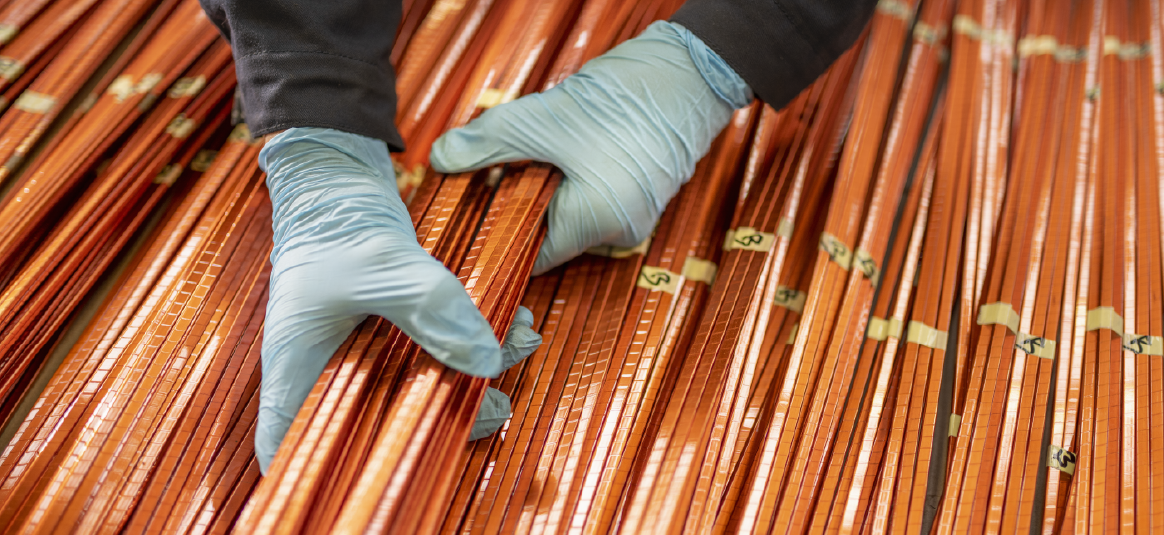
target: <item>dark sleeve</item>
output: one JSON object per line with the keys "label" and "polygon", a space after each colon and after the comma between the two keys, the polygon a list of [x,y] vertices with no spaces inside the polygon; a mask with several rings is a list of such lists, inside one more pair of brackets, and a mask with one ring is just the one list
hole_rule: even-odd
{"label": "dark sleeve", "polygon": [[395,127],[395,77],[389,58],[401,12],[401,0],[200,0],[205,12],[231,43],[245,117],[253,135],[259,136],[293,127],[326,127],[383,140],[394,150],[403,150],[403,142]]}
{"label": "dark sleeve", "polygon": [[846,50],[855,42],[871,16],[876,0],[689,0],[672,16],[672,21],[687,28],[724,59],[749,85],[760,98],[777,109],[781,108],[816,79]]}

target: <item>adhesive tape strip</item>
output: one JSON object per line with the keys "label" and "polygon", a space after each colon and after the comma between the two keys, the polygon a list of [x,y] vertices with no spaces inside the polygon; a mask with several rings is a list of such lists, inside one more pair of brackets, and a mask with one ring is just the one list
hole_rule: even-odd
{"label": "adhesive tape strip", "polygon": [[819,248],[828,254],[831,260],[846,271],[850,270],[852,262],[853,254],[849,246],[835,236],[827,232],[823,232],[820,239]]}
{"label": "adhesive tape strip", "polygon": [[28,90],[26,90],[19,96],[13,104],[13,107],[19,110],[31,113],[44,114],[50,111],[56,105],[56,99],[52,96]]}
{"label": "adhesive tape strip", "polygon": [[997,302],[981,306],[979,312],[977,320],[977,325],[1004,325],[1013,332],[1017,333],[1019,327],[1020,317],[1009,303]]}
{"label": "adhesive tape strip", "polygon": [[858,248],[855,254],[856,266],[874,285],[878,285],[880,271],[877,263],[869,252],[863,249]]}
{"label": "adhesive tape strip", "polygon": [[0,56],[0,77],[8,81],[12,81],[19,77],[25,70],[25,64],[13,58],[5,56]]}
{"label": "adhesive tape strip", "polygon": [[713,283],[717,270],[717,265],[710,261],[701,259],[693,256],[688,256],[685,261],[682,270],[682,276],[686,279],[699,282],[703,282],[709,285]]}
{"label": "adhesive tape strip", "polygon": [[955,16],[952,22],[952,26],[954,33],[966,35],[973,39],[981,38],[982,32],[982,28],[980,24],[970,16],[960,14]]}
{"label": "adhesive tape strip", "polygon": [[1057,40],[1054,36],[1046,35],[1040,35],[1036,36],[1026,36],[1019,40],[1017,46],[1019,57],[1027,57],[1035,55],[1054,55],[1058,50],[1059,45]]}
{"label": "adhesive tape strip", "polygon": [[1123,335],[1123,318],[1111,307],[1098,307],[1088,311],[1086,323],[1086,330],[1090,331],[1102,329],[1106,329],[1111,330],[1122,337]]}
{"label": "adhesive tape strip", "polygon": [[1048,446],[1048,451],[1047,466],[1054,469],[1061,471],[1070,475],[1074,474],[1077,459],[1075,454],[1054,444]]}
{"label": "adhesive tape strip", "polygon": [[798,334],[799,328],[799,324],[798,322],[793,325],[791,331],[787,341],[787,345],[793,345]]}
{"label": "adhesive tape strip", "polygon": [[168,186],[172,186],[182,174],[183,168],[179,163],[172,163],[166,165],[155,178],[153,183]]}
{"label": "adhesive tape strip", "polygon": [[252,136],[248,126],[244,123],[241,123],[236,126],[228,136],[227,141],[232,142],[240,141],[243,142],[250,142],[255,141]]}
{"label": "adhesive tape strip", "polygon": [[776,235],[782,237],[791,238],[794,230],[794,225],[793,221],[787,218],[781,218],[778,224]]}
{"label": "adhesive tape strip", "polygon": [[930,46],[936,45],[946,36],[947,30],[944,25],[940,25],[934,26],[920,21],[915,24],[913,35],[916,40]]}
{"label": "adhesive tape strip", "polygon": [[594,255],[607,257],[617,259],[627,258],[636,254],[646,254],[649,248],[652,239],[649,237],[639,244],[633,247],[619,247],[607,245],[592,247],[586,250],[586,253]]}
{"label": "adhesive tape strip", "polygon": [[875,316],[870,318],[867,329],[866,336],[867,338],[878,341],[883,341],[887,339],[888,333],[889,322],[881,318]]}
{"label": "adhesive tape strip", "polygon": [[196,96],[206,85],[206,77],[201,75],[194,77],[183,77],[174,82],[167,94],[168,97],[176,99],[179,98]]}
{"label": "adhesive tape strip", "polygon": [[806,293],[782,285],[777,287],[774,299],[774,303],[778,306],[783,307],[798,313],[802,313],[806,300]]}
{"label": "adhesive tape strip", "polygon": [[120,75],[112,81],[106,90],[107,93],[112,95],[119,101],[124,101],[132,95],[135,84],[131,75]]}
{"label": "adhesive tape strip", "polygon": [[0,45],[9,43],[16,35],[19,31],[19,27],[11,24],[0,24]]}
{"label": "adhesive tape strip", "polygon": [[488,109],[513,100],[517,96],[512,92],[494,88],[486,88],[479,96],[477,102],[477,107]]}
{"label": "adhesive tape strip", "polygon": [[218,154],[218,151],[209,149],[203,149],[198,152],[192,160],[190,164],[191,171],[199,172],[205,172],[209,170]]}
{"label": "adhesive tape strip", "polygon": [[957,414],[951,414],[949,424],[948,432],[948,436],[952,437],[956,437],[958,436],[961,423],[962,419],[962,416]]}
{"label": "adhesive tape strip", "polygon": [[1105,36],[1103,40],[1103,55],[1112,55],[1119,54],[1122,43],[1116,36]]}
{"label": "adhesive tape strip", "polygon": [[1015,347],[1027,354],[1035,357],[1047,359],[1054,359],[1056,343],[1055,341],[1023,333],[1016,333]]}
{"label": "adhesive tape strip", "polygon": [[162,73],[150,73],[143,76],[139,82],[134,87],[134,92],[138,94],[142,94],[150,92],[164,77]]}
{"label": "adhesive tape strip", "polygon": [[1138,335],[1129,333],[1122,336],[1122,344],[1124,349],[1137,354],[1160,356],[1164,356],[1164,338],[1155,336],[1145,335]]}
{"label": "adhesive tape strip", "polygon": [[913,8],[908,4],[900,0],[880,0],[877,4],[876,8],[878,12],[882,13],[895,18],[908,22],[912,20],[913,16]]}
{"label": "adhesive tape strip", "polygon": [[948,338],[948,333],[934,328],[917,321],[910,321],[908,327],[906,341],[934,349],[945,350],[947,346]]}
{"label": "adhesive tape strip", "polygon": [[867,338],[879,341],[883,341],[889,338],[901,339],[903,322],[898,318],[889,318],[888,320],[874,316],[870,318],[867,330]]}
{"label": "adhesive tape strip", "polygon": [[638,287],[653,291],[660,291],[674,295],[678,291],[682,280],[681,276],[665,269],[651,266],[643,266],[636,283]]}
{"label": "adhesive tape strip", "polygon": [[771,233],[762,232],[750,227],[739,227],[731,234],[727,244],[727,250],[746,250],[760,252],[766,252],[770,251],[775,243],[776,235]]}
{"label": "adhesive tape strip", "polygon": [[198,124],[192,119],[187,118],[184,114],[179,114],[166,126],[165,133],[177,139],[184,139],[190,135]]}

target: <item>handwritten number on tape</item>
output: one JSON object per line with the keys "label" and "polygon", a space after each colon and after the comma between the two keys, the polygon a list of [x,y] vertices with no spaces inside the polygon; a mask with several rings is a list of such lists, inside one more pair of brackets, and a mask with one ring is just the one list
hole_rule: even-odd
{"label": "handwritten number on tape", "polygon": [[1054,445],[1049,445],[1047,466],[1061,471],[1070,475],[1074,474],[1077,459],[1076,454]]}
{"label": "handwritten number on tape", "polygon": [[637,286],[645,289],[662,291],[674,295],[678,290],[682,280],[680,275],[674,273],[664,269],[650,266],[643,266],[637,282]]}

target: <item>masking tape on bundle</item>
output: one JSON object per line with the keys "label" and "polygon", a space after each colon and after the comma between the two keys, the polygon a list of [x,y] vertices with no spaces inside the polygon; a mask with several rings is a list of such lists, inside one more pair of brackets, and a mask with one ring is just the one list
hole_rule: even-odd
{"label": "masking tape on bundle", "polygon": [[791,238],[794,230],[794,225],[793,221],[787,218],[781,218],[776,231],[776,235],[782,237]]}
{"label": "masking tape on bundle", "polygon": [[228,136],[227,142],[245,142],[249,143],[254,141],[248,126],[244,123],[240,123],[234,127],[234,128]]}
{"label": "masking tape on bundle", "polygon": [[827,232],[823,232],[819,242],[819,248],[828,254],[831,260],[847,272],[851,267],[853,255],[852,250],[845,243],[835,236]]}
{"label": "masking tape on bundle", "polygon": [[630,257],[636,254],[646,254],[649,248],[651,241],[651,237],[648,238],[634,247],[619,247],[608,245],[603,245],[592,247],[586,250],[586,253],[594,255],[607,257],[617,259],[622,259]]}
{"label": "masking tape on bundle", "polygon": [[426,168],[422,165],[418,164],[411,170],[406,169],[393,159],[393,165],[398,189],[402,190],[407,187],[417,187],[422,182],[426,172]]}
{"label": "masking tape on bundle", "polygon": [[1054,354],[1056,345],[1055,341],[1044,338],[1023,333],[1016,333],[1015,346],[1018,349],[1029,355],[1046,359],[1054,359]]}
{"label": "masking tape on bundle", "polygon": [[1049,35],[1038,35],[1034,36],[1027,36],[1020,39],[1017,45],[1018,55],[1021,57],[1028,57],[1036,55],[1053,55],[1057,53],[1059,46],[1057,39],[1053,36]]}
{"label": "masking tape on bundle", "polygon": [[789,336],[787,341],[787,345],[794,345],[796,337],[797,337],[799,328],[799,321],[793,325]]}
{"label": "masking tape on bundle", "polygon": [[196,96],[206,85],[206,77],[201,75],[194,77],[183,77],[174,82],[167,94],[169,98],[179,98]]}
{"label": "masking tape on bundle", "polygon": [[19,110],[31,113],[42,114],[49,112],[56,103],[56,99],[49,95],[28,90],[26,90],[19,96],[13,104],[13,107]]}
{"label": "masking tape on bundle", "polygon": [[516,96],[515,92],[492,88],[486,88],[479,96],[477,102],[477,107],[487,109],[512,101]]}
{"label": "masking tape on bundle", "polygon": [[1123,337],[1123,318],[1111,307],[1098,307],[1088,311],[1086,322],[1086,330],[1091,331],[1103,329],[1110,330]]}
{"label": "masking tape on bundle", "polygon": [[1074,474],[1077,459],[1075,454],[1058,446],[1051,444],[1048,448],[1047,466],[1055,469],[1070,475]]}
{"label": "masking tape on bundle", "polygon": [[952,26],[954,33],[965,35],[971,39],[978,40],[988,43],[1010,47],[1014,42],[1014,36],[1005,30],[989,30],[982,27],[976,20],[969,16],[965,15],[958,15],[954,17]]}
{"label": "masking tape on bundle", "polygon": [[651,266],[642,266],[639,276],[636,283],[638,287],[653,291],[661,291],[672,295],[676,294],[681,284],[682,279],[680,275],[669,271],[665,269]]}
{"label": "masking tape on bundle", "polygon": [[1075,47],[1068,45],[1060,45],[1056,50],[1054,54],[1056,61],[1067,63],[1077,63],[1086,60],[1087,56],[1087,50],[1083,48]]}
{"label": "masking tape on bundle", "polygon": [[806,293],[782,285],[777,287],[774,299],[774,303],[778,306],[786,308],[797,313],[802,313],[806,300]]}
{"label": "masking tape on bundle", "polygon": [[19,77],[25,70],[25,64],[13,58],[5,56],[0,56],[0,77],[8,81],[12,81]]}
{"label": "masking tape on bundle", "polygon": [[190,169],[196,172],[205,172],[209,170],[218,154],[218,151],[209,149],[205,149],[199,151],[192,160],[190,164]]}
{"label": "masking tape on bundle", "polygon": [[107,93],[113,95],[119,102],[127,99],[133,94],[134,84],[132,76],[128,75],[120,75],[112,81],[106,90]]}
{"label": "masking tape on bundle", "polygon": [[908,22],[912,20],[914,12],[913,7],[907,3],[901,0],[879,0],[876,6],[876,10],[883,14]]}
{"label": "masking tape on bundle", "polygon": [[713,262],[692,256],[688,256],[684,263],[681,274],[685,279],[704,283],[711,285],[714,281],[717,270],[717,265]]}
{"label": "masking tape on bundle", "polygon": [[776,240],[776,235],[771,233],[762,232],[750,227],[739,227],[732,232],[729,239],[726,244],[728,250],[744,250],[760,252],[767,252],[771,250]]}
{"label": "masking tape on bundle", "polygon": [[19,27],[11,24],[0,24],[0,45],[7,44],[16,36],[19,31]]}
{"label": "masking tape on bundle", "polygon": [[163,78],[163,74],[159,73],[150,73],[143,76],[141,80],[134,86],[134,92],[137,94],[142,94],[150,92]]}
{"label": "masking tape on bundle", "polygon": [[901,339],[903,323],[899,318],[893,318],[885,319],[874,316],[870,318],[867,330],[867,338],[879,341],[884,341],[889,338]]}
{"label": "masking tape on bundle", "polygon": [[880,271],[875,260],[869,252],[863,249],[858,248],[855,254],[856,267],[876,286],[878,284]]}
{"label": "masking tape on bundle", "polygon": [[948,339],[948,332],[938,330],[923,323],[916,321],[910,321],[908,327],[907,332],[906,341],[912,343],[938,350],[946,350]]}
{"label": "masking tape on bundle", "polygon": [[166,165],[153,180],[154,184],[159,184],[167,186],[172,186],[182,174],[183,168],[180,164],[174,163]]}
{"label": "masking tape on bundle", "polygon": [[944,39],[948,29],[943,25],[931,25],[920,21],[915,24],[913,35],[916,40],[930,46],[934,46]]}
{"label": "masking tape on bundle", "polygon": [[1164,356],[1164,338],[1155,336],[1145,335],[1140,335],[1128,333],[1122,336],[1122,348],[1137,354],[1145,355]]}
{"label": "masking tape on bundle", "polygon": [[962,416],[957,414],[951,414],[949,422],[948,432],[948,436],[953,437],[957,437],[958,435],[962,419]]}
{"label": "masking tape on bundle", "polygon": [[177,139],[186,139],[193,131],[197,124],[195,120],[188,118],[183,114],[178,114],[165,129],[165,133]]}
{"label": "masking tape on bundle", "polygon": [[977,321],[977,325],[1004,325],[1011,331],[1017,333],[1019,327],[1020,317],[1009,303],[1000,302],[996,302],[981,306],[978,314]]}

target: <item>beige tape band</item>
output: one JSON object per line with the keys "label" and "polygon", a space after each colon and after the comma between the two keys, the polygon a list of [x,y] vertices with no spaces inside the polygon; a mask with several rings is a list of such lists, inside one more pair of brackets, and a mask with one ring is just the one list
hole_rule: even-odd
{"label": "beige tape band", "polygon": [[149,92],[156,87],[163,78],[163,74],[159,73],[150,73],[143,76],[139,82],[134,87],[134,92],[137,94],[144,94]]}
{"label": "beige tape band", "polygon": [[589,254],[617,259],[622,259],[630,257],[636,254],[641,254],[645,255],[650,246],[651,238],[649,237],[639,244],[633,247],[619,247],[607,245],[596,246],[586,250]]}
{"label": "beige tape band", "polygon": [[1051,444],[1048,448],[1047,466],[1070,475],[1074,474],[1077,459],[1075,454],[1058,446]]}
{"label": "beige tape band", "polygon": [[251,142],[254,140],[248,126],[244,123],[241,123],[236,126],[229,135],[227,141],[232,142],[240,141],[245,142]]}
{"label": "beige tape band", "polygon": [[682,283],[682,277],[678,274],[672,272],[665,269],[651,266],[642,266],[639,276],[636,283],[638,287],[653,291],[661,291],[672,295],[676,294]]}
{"label": "beige tape band", "polygon": [[159,184],[167,186],[172,186],[182,174],[183,168],[180,164],[174,163],[166,165],[153,180],[154,184]]}
{"label": "beige tape band", "polygon": [[819,248],[828,254],[831,260],[847,272],[851,268],[853,256],[852,250],[845,243],[835,236],[825,231],[821,236],[819,243]]}
{"label": "beige tape band", "polygon": [[1055,352],[1056,342],[1045,338],[1035,336],[1020,332],[1016,334],[1015,347],[1026,354],[1040,358],[1053,360],[1055,357]]}
{"label": "beige tape band", "polygon": [[874,316],[870,318],[867,330],[867,338],[879,341],[883,341],[889,338],[901,339],[903,323],[901,319],[897,318],[889,318],[888,320]]}
{"label": "beige tape band", "polygon": [[25,70],[25,64],[13,58],[5,56],[0,56],[0,77],[8,81],[12,81],[19,77]]}
{"label": "beige tape band", "polygon": [[934,46],[941,42],[946,36],[948,29],[943,25],[934,26],[920,21],[915,24],[913,35],[916,40],[930,46]]}
{"label": "beige tape band", "polygon": [[1004,325],[1011,331],[1017,333],[1019,327],[1020,317],[1009,303],[997,302],[981,306],[979,312],[977,319],[977,325]]}
{"label": "beige tape band", "polygon": [[794,345],[796,337],[797,337],[799,329],[799,321],[793,325],[791,331],[787,341],[787,345]]}
{"label": "beige tape band", "polygon": [[868,251],[858,248],[855,254],[856,266],[874,285],[878,285],[880,271],[876,261]]}
{"label": "beige tape band", "polygon": [[900,0],[879,0],[876,7],[877,12],[908,22],[912,20],[914,12],[912,7],[907,3]]}
{"label": "beige tape band", "polygon": [[776,235],[782,237],[791,238],[794,230],[794,225],[793,221],[787,218],[781,218],[778,224]]}
{"label": "beige tape band", "polygon": [[205,172],[209,170],[218,154],[216,150],[205,149],[199,151],[192,160],[190,165],[190,169],[196,172]]}
{"label": "beige tape band", "polygon": [[400,164],[394,160],[393,163],[398,189],[402,190],[408,187],[418,187],[423,180],[427,169],[422,165],[418,164],[411,170],[407,170]]}
{"label": "beige tape band", "polygon": [[969,16],[965,15],[958,15],[954,17],[952,26],[954,33],[965,35],[969,38],[997,45],[1007,46],[1008,47],[1013,45],[1014,39],[1013,35],[1008,32],[1001,30],[988,30],[982,27],[976,20]]}
{"label": "beige tape band", "polygon": [[43,114],[47,113],[52,110],[56,103],[56,99],[52,96],[28,90],[26,90],[17,98],[13,105],[16,109],[30,113]]}
{"label": "beige tape band", "polygon": [[1124,319],[1111,307],[1098,307],[1088,311],[1086,323],[1086,330],[1091,331],[1103,329],[1107,329],[1112,331],[1123,337]]}
{"label": "beige tape band", "polygon": [[487,109],[512,101],[516,97],[515,93],[494,88],[486,88],[479,96],[477,102],[477,107]]}
{"label": "beige tape band", "polygon": [[906,342],[916,344],[934,349],[945,350],[947,346],[948,338],[948,332],[941,331],[917,321],[910,321],[907,330]]}
{"label": "beige tape band", "polygon": [[193,131],[198,123],[192,119],[188,118],[183,114],[178,114],[169,124],[166,128],[165,133],[170,135],[175,138],[180,139],[186,139]]}
{"label": "beige tape band", "polygon": [[1028,57],[1036,55],[1053,55],[1057,53],[1059,46],[1057,39],[1053,36],[1049,35],[1039,35],[1035,36],[1026,36],[1019,40],[1017,46],[1018,53],[1020,57]]}
{"label": "beige tape band", "polygon": [[762,232],[750,227],[741,227],[734,230],[727,243],[727,250],[744,250],[760,252],[767,252],[771,250],[775,243],[776,239],[776,235],[771,233]]}
{"label": "beige tape band", "polygon": [[681,274],[685,279],[705,283],[709,285],[713,284],[717,270],[717,265],[713,262],[692,256],[688,256],[684,263]]}
{"label": "beige tape band", "polygon": [[1125,350],[1138,354],[1145,355],[1164,356],[1164,338],[1155,336],[1131,334],[1129,333],[1122,336],[1122,345]]}
{"label": "beige tape band", "polygon": [[948,436],[952,437],[956,437],[958,436],[961,423],[962,419],[962,416],[957,414],[951,414],[949,422]]}
{"label": "beige tape band", "polygon": [[111,82],[106,91],[109,94],[114,96],[119,102],[128,99],[133,93],[135,84],[131,75],[120,75]]}
{"label": "beige tape band", "polygon": [[1056,50],[1054,54],[1056,61],[1067,63],[1077,63],[1086,60],[1087,54],[1087,50],[1083,48],[1079,48],[1068,45],[1060,45]]}
{"label": "beige tape band", "polygon": [[774,303],[778,306],[784,307],[797,313],[802,313],[806,300],[807,294],[798,290],[781,285],[777,287],[774,299]]}
{"label": "beige tape band", "polygon": [[196,96],[205,86],[207,81],[205,76],[198,76],[194,77],[183,77],[174,82],[167,94],[169,98],[179,98]]}
{"label": "beige tape band", "polygon": [[7,44],[16,36],[19,31],[19,27],[9,24],[0,24],[0,45]]}

